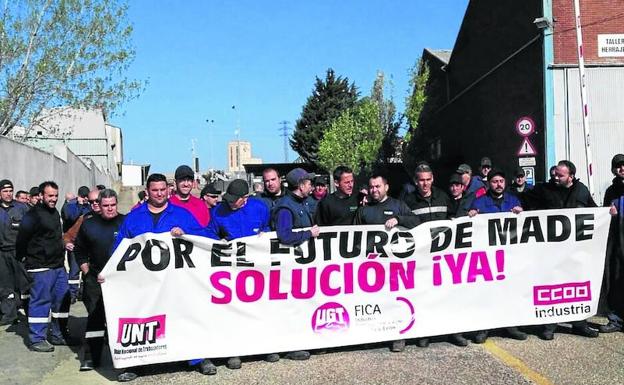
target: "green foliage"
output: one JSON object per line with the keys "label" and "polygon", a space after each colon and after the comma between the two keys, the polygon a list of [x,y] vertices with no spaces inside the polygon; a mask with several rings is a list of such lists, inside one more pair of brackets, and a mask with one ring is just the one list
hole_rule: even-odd
{"label": "green foliage", "polygon": [[[383,163],[389,163],[395,160],[396,152],[399,138],[398,133],[401,123],[396,117],[396,110],[391,91],[389,99],[386,99],[384,94],[386,86],[385,76],[382,71],[378,71],[377,76],[373,85],[371,93],[371,98],[377,105],[379,109],[379,123],[383,134],[383,138],[378,157],[378,162]],[[392,91],[392,80],[388,83]]]}
{"label": "green foliage", "polygon": [[135,56],[131,42],[132,28],[127,19],[127,6],[124,0],[25,0],[5,2],[0,17],[0,134],[6,135],[17,125],[28,127],[38,123],[44,109],[62,106],[102,109],[106,115],[113,114],[122,102],[137,96],[144,86],[142,82],[126,78],[124,74]]}
{"label": "green foliage", "polygon": [[[427,101],[426,88],[429,78],[430,71],[428,65],[420,57],[414,66],[410,70],[410,79],[409,83],[411,91],[410,95],[406,99],[406,108],[405,115],[409,124],[408,135],[412,136],[418,127],[420,116],[424,106]],[[406,137],[407,142],[409,138]]]}
{"label": "green foliage", "polygon": [[325,134],[319,145],[319,161],[321,166],[328,170],[332,170],[339,165],[345,165],[350,167],[357,173],[362,170],[370,170],[377,159],[382,142],[383,135],[379,120],[380,110],[376,102],[368,98],[364,98],[353,108],[345,111],[336,119],[331,124],[330,128]]}
{"label": "green foliage", "polygon": [[318,164],[319,144],[332,121],[344,111],[354,106],[357,100],[358,93],[354,84],[349,84],[348,78],[337,77],[332,69],[328,69],[324,81],[317,77],[312,95],[308,97],[306,104],[303,108],[301,116],[297,121],[290,143],[292,148],[304,159],[308,162]]}

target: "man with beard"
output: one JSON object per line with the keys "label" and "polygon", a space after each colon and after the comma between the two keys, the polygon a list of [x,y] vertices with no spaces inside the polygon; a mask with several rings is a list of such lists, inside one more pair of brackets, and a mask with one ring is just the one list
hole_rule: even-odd
{"label": "man with beard", "polygon": [[[489,187],[487,193],[483,196],[474,200],[468,215],[472,217],[478,214],[482,214],[502,212],[512,212],[517,214],[523,211],[519,199],[512,193],[505,192],[505,186],[506,182],[503,170],[492,169],[488,175],[488,183]],[[522,332],[516,327],[506,327],[505,330],[510,337],[517,340],[527,340],[527,334]],[[485,342],[488,336],[489,330],[481,330],[476,333],[474,337],[474,342],[480,344]]]}
{"label": "man with beard", "polygon": [[[588,207],[597,207],[587,187],[575,177],[576,171],[575,165],[570,160],[561,160],[556,166],[554,178],[553,182],[539,184],[524,194],[525,208],[537,210]],[[582,336],[596,338],[599,334],[598,330],[590,328],[587,322],[585,320],[572,322],[573,331]],[[545,325],[539,336],[542,340],[552,340],[558,324],[549,324]]]}
{"label": "man with beard", "polygon": [[[356,213],[354,220],[354,224],[383,224],[389,229],[396,226],[399,221],[395,218],[399,215],[413,215],[405,203],[401,201],[388,196],[389,186],[385,176],[378,174],[374,174],[369,178],[368,187],[368,200],[367,205],[359,208]],[[405,350],[406,341],[403,339],[392,341],[390,349],[393,352],[401,352]]]}
{"label": "man with beard", "polygon": [[281,178],[279,174],[276,169],[270,168],[264,169],[262,175],[264,187],[264,191],[256,196],[259,198],[266,204],[270,211],[273,207],[277,200],[284,196],[285,192],[282,188],[281,182]]}
{"label": "man with beard", "polygon": [[83,292],[83,299],[88,315],[85,337],[86,342],[83,359],[80,367],[80,371],[91,370],[100,365],[105,333],[105,318],[103,298],[100,283],[104,281],[98,275],[109,260],[111,253],[111,248],[118,230],[124,220],[125,216],[118,213],[117,208],[117,193],[110,189],[104,189],[98,194],[97,190],[90,192],[89,199],[93,198],[93,193],[97,194],[97,210],[83,220],[76,238],[74,250],[77,262],[83,274],[84,285]]}
{"label": "man with beard", "polygon": [[[64,265],[65,257],[60,216],[55,206],[58,200],[58,185],[52,181],[42,182],[38,190],[42,192],[42,201],[24,215],[17,236],[17,257],[25,260],[25,267],[33,279],[33,285],[30,291],[30,300],[28,314],[30,349],[37,352],[54,352],[54,345],[68,345],[62,333],[66,330],[69,308],[69,297],[68,276]],[[48,327],[51,327],[49,343],[47,339]],[[51,323],[47,323],[51,312]]]}

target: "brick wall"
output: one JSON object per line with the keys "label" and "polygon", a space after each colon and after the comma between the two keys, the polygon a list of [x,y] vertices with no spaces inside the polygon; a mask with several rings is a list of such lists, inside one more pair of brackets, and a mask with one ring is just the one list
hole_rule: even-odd
{"label": "brick wall", "polygon": [[[580,0],[581,23],[583,32],[583,42],[586,64],[594,64],[611,63],[624,64],[624,57],[614,58],[598,57],[598,34],[624,34],[624,0]],[[554,36],[554,44],[555,64],[574,64],[578,63],[576,48],[577,47],[574,13],[574,0],[553,0]]]}

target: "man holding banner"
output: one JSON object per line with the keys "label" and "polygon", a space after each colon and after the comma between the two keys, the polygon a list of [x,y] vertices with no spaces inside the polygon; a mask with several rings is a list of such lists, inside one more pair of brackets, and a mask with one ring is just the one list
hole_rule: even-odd
{"label": "man holding banner", "polygon": [[[502,212],[512,212],[517,214],[523,211],[519,199],[511,193],[505,191],[505,187],[506,181],[504,171],[497,169],[492,169],[488,174],[488,189],[486,194],[473,201],[472,207],[468,214],[471,218],[478,214],[484,214]],[[527,340],[527,334],[522,332],[516,327],[506,327],[505,330],[510,337],[517,340]],[[474,342],[480,344],[485,342],[488,336],[489,330],[482,330],[477,332],[474,338]]]}
{"label": "man holding banner", "polygon": [[[190,212],[183,208],[168,203],[168,189],[166,177],[161,174],[152,174],[147,178],[146,189],[148,198],[147,202],[129,213],[119,230],[112,249],[116,249],[124,238],[132,238],[145,233],[155,233],[170,232],[172,236],[177,237],[187,234],[192,235],[205,235],[205,231],[199,224]],[[209,359],[192,361],[192,364],[200,363],[200,370],[206,374],[216,374],[216,368]],[[118,381],[123,382],[131,381],[137,378],[137,374],[130,371],[125,371],[118,375]]]}
{"label": "man holding banner", "polygon": [[[560,160],[557,165],[555,171],[554,183],[549,183],[539,184],[532,190],[527,191],[525,194],[526,205],[531,209],[555,209],[589,207],[597,207],[588,189],[579,179],[575,178],[576,168],[574,164],[568,160]],[[597,330],[590,328],[585,320],[572,322],[573,328],[579,335],[592,338],[598,337],[599,333]],[[552,340],[558,324],[546,324],[539,337],[545,340]]]}

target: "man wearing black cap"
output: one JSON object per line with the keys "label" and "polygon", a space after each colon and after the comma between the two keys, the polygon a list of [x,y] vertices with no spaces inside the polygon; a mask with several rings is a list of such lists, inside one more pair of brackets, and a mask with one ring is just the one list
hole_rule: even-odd
{"label": "man wearing black cap", "polygon": [[611,208],[612,217],[607,246],[607,255],[599,306],[599,314],[606,315],[609,324],[599,326],[599,332],[605,333],[621,331],[624,325],[624,208],[624,154],[616,154],[612,159],[611,168],[614,178],[611,185],[607,189],[604,196],[603,206]]}
{"label": "man wearing black cap", "polygon": [[474,185],[474,187],[471,187],[471,191],[474,191],[476,196],[479,197],[485,194],[481,194],[476,191],[483,188],[487,189],[488,187],[487,181],[489,172],[492,168],[492,163],[489,157],[483,157],[480,162],[479,169],[479,174],[472,177],[471,185]]}
{"label": "man wearing black cap", "polygon": [[189,211],[195,218],[200,225],[204,227],[210,222],[210,213],[204,203],[198,198],[190,194],[194,184],[194,177],[195,175],[192,169],[186,165],[180,165],[175,172],[175,177],[176,189],[174,194],[170,196],[169,200],[172,204],[183,208]]}
{"label": "man wearing black cap", "polygon": [[[222,201],[213,210],[211,220],[207,228],[207,237],[219,240],[224,239],[228,241],[238,238],[254,235],[264,232],[270,231],[269,223],[270,219],[269,207],[259,199],[249,197],[249,187],[246,181],[241,179],[235,179],[229,183]],[[227,360],[226,366],[231,369],[241,369],[241,362],[240,357],[232,357]]]}
{"label": "man wearing black cap", "polygon": [[308,202],[310,212],[313,218],[314,218],[318,204],[321,200],[327,196],[328,188],[327,184],[327,180],[325,176],[316,176],[313,182],[313,189],[307,200]]}
{"label": "man wearing black cap", "polygon": [[37,203],[39,203],[41,199],[41,195],[38,186],[33,186],[29,191],[29,202],[28,204],[29,208],[30,208],[34,207]]}
{"label": "man wearing black cap", "polygon": [[[272,212],[272,224],[277,233],[278,238],[282,244],[289,245],[298,245],[312,237],[317,237],[319,233],[319,228],[313,224],[313,219],[309,207],[309,202],[307,199],[312,190],[312,186],[311,182],[316,176],[308,172],[301,168],[295,168],[286,175],[286,180],[288,184],[288,190],[285,196],[279,199],[276,203]],[[292,229],[311,228],[309,230],[293,232]]]}
{"label": "man wearing black cap", "polygon": [[468,212],[475,198],[475,194],[464,189],[463,179],[461,175],[457,173],[453,173],[450,178],[449,183],[449,195],[451,199],[451,205],[449,209],[449,218],[455,218],[468,215]]}
{"label": "man wearing black cap", "polygon": [[246,181],[241,179],[237,179],[230,182],[222,198],[222,202],[217,205],[213,210],[214,217],[211,220],[207,228],[207,236],[214,239],[221,239],[230,240],[269,231],[270,215],[268,207],[258,199],[249,197],[249,187]]}
{"label": "man wearing black cap", "polygon": [[[299,245],[304,242],[319,235],[320,231],[319,227],[313,224],[313,219],[310,212],[307,199],[312,190],[312,185],[311,181],[315,178],[314,174],[308,172],[301,168],[295,168],[286,175],[286,180],[288,184],[288,190],[285,195],[276,202],[272,212],[272,223],[278,238],[282,244],[289,245]],[[286,358],[294,360],[308,360],[311,354],[307,351],[294,351],[286,353]],[[280,357],[274,353],[267,356],[267,361],[276,361]],[[309,230],[302,230],[294,232],[293,229],[309,228]]]}
{"label": "man wearing black cap", "polygon": [[213,208],[217,206],[220,197],[222,192],[217,189],[214,184],[210,183],[205,186],[200,192],[201,198],[208,209],[211,213],[211,217]]}
{"label": "man wearing black cap", "polygon": [[28,210],[26,205],[13,199],[13,185],[11,181],[7,179],[0,181],[0,316],[0,325],[5,325],[13,323],[17,318],[18,293],[26,293],[28,289],[27,283],[24,279],[23,269],[16,259],[16,240],[20,223]]}

